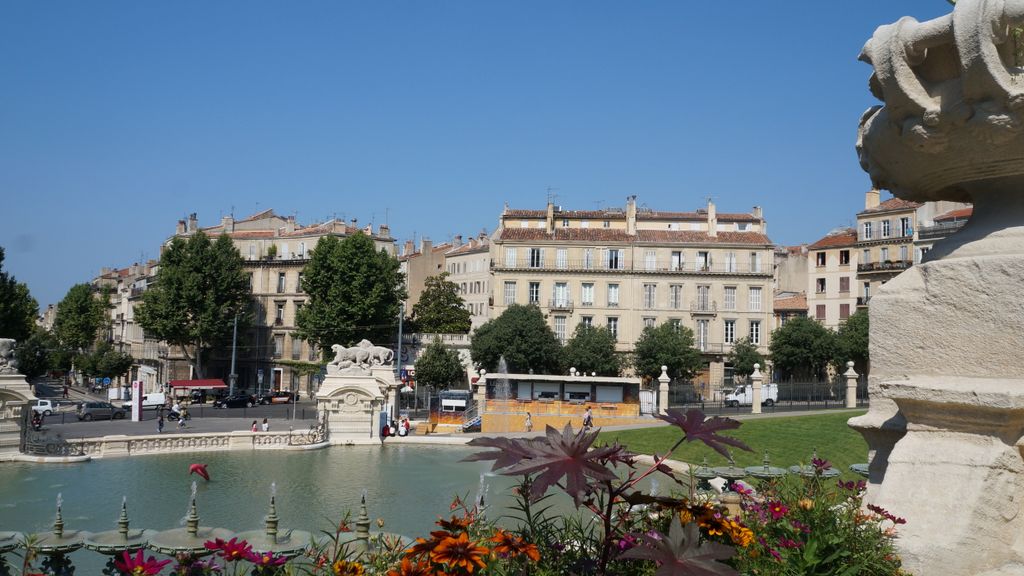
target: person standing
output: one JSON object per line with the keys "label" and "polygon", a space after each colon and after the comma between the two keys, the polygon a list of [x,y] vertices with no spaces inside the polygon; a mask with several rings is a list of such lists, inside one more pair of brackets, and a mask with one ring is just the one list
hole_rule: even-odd
{"label": "person standing", "polygon": [[69,398],[69,386],[66,384],[64,384],[63,389],[63,393],[62,397],[65,399]]}
{"label": "person standing", "polygon": [[255,433],[256,432],[258,431],[258,425],[257,420],[253,420],[251,427],[251,431]]}
{"label": "person standing", "polygon": [[533,425],[532,421],[532,417],[530,412],[526,412],[525,424],[525,428],[526,432],[532,432]]}
{"label": "person standing", "polygon": [[163,416],[161,413],[158,418],[157,423],[158,433],[162,433],[165,425],[165,421]]}
{"label": "person standing", "polygon": [[593,427],[592,414],[592,409],[588,406],[584,413],[583,422],[583,426],[584,430],[588,430]]}
{"label": "person standing", "polygon": [[262,422],[262,431],[264,432],[268,432],[269,430],[269,425],[268,418],[265,417]]}

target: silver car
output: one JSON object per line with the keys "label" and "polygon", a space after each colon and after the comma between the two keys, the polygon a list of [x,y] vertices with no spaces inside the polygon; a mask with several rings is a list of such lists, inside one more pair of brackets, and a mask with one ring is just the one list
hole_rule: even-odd
{"label": "silver car", "polygon": [[77,416],[80,421],[90,421],[96,419],[120,419],[124,418],[126,414],[125,410],[114,406],[108,402],[84,402],[79,407]]}

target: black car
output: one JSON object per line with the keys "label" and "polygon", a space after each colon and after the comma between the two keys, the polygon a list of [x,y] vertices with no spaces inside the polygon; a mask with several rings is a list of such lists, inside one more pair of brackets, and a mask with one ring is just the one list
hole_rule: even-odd
{"label": "black car", "polygon": [[275,391],[263,396],[260,400],[260,404],[268,405],[271,404],[275,404],[292,403],[295,399],[292,392],[282,391]]}
{"label": "black car", "polygon": [[235,394],[219,398],[213,402],[213,408],[225,408],[252,407],[257,403],[257,399],[253,395],[246,393],[235,393]]}

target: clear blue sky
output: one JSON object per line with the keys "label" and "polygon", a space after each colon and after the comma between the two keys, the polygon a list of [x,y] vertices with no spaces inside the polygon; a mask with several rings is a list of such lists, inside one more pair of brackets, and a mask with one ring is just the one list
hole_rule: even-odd
{"label": "clear blue sky", "polygon": [[495,227],[502,205],[541,208],[548,186],[557,188],[557,203],[576,210],[623,203],[630,193],[652,209],[696,210],[710,194],[721,211],[736,212],[763,205],[773,241],[784,245],[814,241],[833,227],[852,223],[869,185],[853,149],[858,116],[873,102],[866,85],[871,68],[855,59],[875,27],[909,13],[922,21],[949,11],[943,0],[831,2],[534,1],[530,0],[300,1],[51,2],[8,0],[0,4],[0,245],[8,250],[4,268],[26,283],[42,306],[58,301],[72,284],[93,278],[103,266],[120,267],[156,254],[178,219],[193,211],[206,226],[233,211],[238,218],[269,207],[307,223],[335,215],[378,223],[388,220],[398,240],[426,235],[437,242]]}

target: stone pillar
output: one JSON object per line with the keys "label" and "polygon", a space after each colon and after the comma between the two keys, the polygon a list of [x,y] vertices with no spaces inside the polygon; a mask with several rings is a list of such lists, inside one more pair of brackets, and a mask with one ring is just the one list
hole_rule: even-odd
{"label": "stone pillar", "polygon": [[487,371],[482,368],[479,372],[479,377],[476,384],[473,396],[477,406],[477,413],[482,417],[485,410],[487,375]]}
{"label": "stone pillar", "polygon": [[663,415],[667,413],[669,401],[669,385],[670,379],[667,373],[667,366],[662,365],[661,368],[661,374],[658,378],[659,385],[658,392],[658,412]]}
{"label": "stone pillar", "polygon": [[846,365],[848,369],[844,374],[846,381],[846,408],[857,408],[857,380],[859,375],[854,370],[854,361],[848,361]]}
{"label": "stone pillar", "polygon": [[762,395],[763,375],[760,371],[760,363],[754,363],[754,370],[750,377],[752,385],[752,414],[758,414],[762,413]]}

